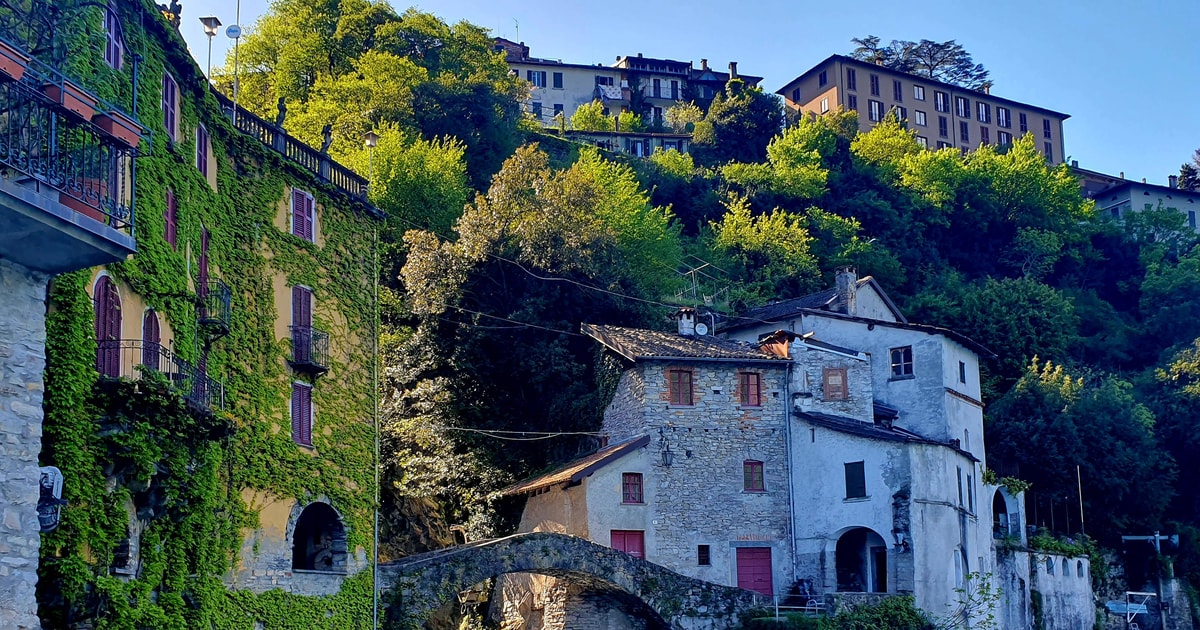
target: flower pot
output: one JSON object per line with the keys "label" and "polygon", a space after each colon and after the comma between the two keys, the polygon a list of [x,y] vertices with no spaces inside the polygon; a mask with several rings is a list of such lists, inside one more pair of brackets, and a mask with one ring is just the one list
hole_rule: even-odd
{"label": "flower pot", "polygon": [[23,77],[29,61],[30,57],[13,46],[4,41],[0,40],[0,81],[18,81]]}
{"label": "flower pot", "polygon": [[105,224],[109,224],[110,218],[98,209],[89,205],[83,201],[65,192],[60,192],[59,196],[59,200],[61,204],[83,215]]}
{"label": "flower pot", "polygon": [[143,128],[130,117],[118,111],[96,113],[91,120],[100,130],[117,144],[128,149],[135,149],[140,141]]}
{"label": "flower pot", "polygon": [[70,81],[64,80],[62,84],[54,83],[48,83],[43,86],[43,93],[58,105],[60,110],[70,117],[83,121],[90,120],[94,114],[98,99]]}

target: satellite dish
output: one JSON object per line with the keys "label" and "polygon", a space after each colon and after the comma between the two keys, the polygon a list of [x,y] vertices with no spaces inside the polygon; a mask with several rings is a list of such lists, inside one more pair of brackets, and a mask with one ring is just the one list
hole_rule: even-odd
{"label": "satellite dish", "polygon": [[698,335],[706,335],[708,332],[708,326],[703,323],[697,323],[695,326],[695,330]]}

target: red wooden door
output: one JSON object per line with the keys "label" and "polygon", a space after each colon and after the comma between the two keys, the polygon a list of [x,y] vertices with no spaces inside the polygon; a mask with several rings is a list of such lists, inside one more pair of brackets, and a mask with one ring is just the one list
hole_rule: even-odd
{"label": "red wooden door", "polygon": [[143,323],[143,351],[142,364],[147,367],[156,371],[160,370],[161,341],[159,320],[156,312],[152,309],[148,309],[144,314]]}
{"label": "red wooden door", "polygon": [[611,530],[611,547],[616,550],[625,552],[636,558],[645,559],[644,542],[644,531],[638,530]]}
{"label": "red wooden door", "polygon": [[102,276],[96,284],[94,298],[94,327],[97,343],[97,355],[96,368],[102,376],[117,378],[120,374],[121,303],[115,284],[108,276]]}
{"label": "red wooden door", "polygon": [[737,577],[737,586],[744,589],[754,591],[767,596],[773,596],[773,588],[771,558],[771,549],[763,547],[741,547],[736,549]]}

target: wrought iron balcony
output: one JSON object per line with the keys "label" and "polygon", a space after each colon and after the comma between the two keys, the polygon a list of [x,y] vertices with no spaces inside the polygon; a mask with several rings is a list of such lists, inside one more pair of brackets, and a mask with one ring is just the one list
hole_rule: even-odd
{"label": "wrought iron balcony", "polygon": [[329,333],[309,326],[291,326],[292,344],[292,356],[289,362],[295,370],[319,375],[329,371]]}
{"label": "wrought iron balcony", "polygon": [[210,377],[202,370],[174,354],[162,344],[146,342],[139,340],[101,340],[97,346],[96,367],[103,379],[117,379],[140,380],[151,374],[160,374],[195,409],[209,412],[225,408],[224,388],[221,382]]}
{"label": "wrought iron balcony", "polygon": [[231,301],[231,288],[221,280],[213,280],[202,286],[198,299],[198,322],[204,330],[205,334],[211,337],[219,337],[228,334],[230,329]]}

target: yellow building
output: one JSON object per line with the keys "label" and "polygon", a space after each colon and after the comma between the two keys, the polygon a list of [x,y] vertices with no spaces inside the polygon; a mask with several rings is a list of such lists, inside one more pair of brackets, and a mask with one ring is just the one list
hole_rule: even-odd
{"label": "yellow building", "polygon": [[993,95],[989,89],[977,91],[840,55],[832,55],[788,83],[776,92],[784,98],[787,107],[793,112],[819,114],[837,109],[854,110],[859,113],[860,131],[870,130],[889,113],[894,111],[916,134],[918,142],[929,148],[958,147],[967,152],[983,144],[1002,145],[1011,144],[1014,138],[1030,133],[1034,135],[1042,152],[1050,162],[1056,164],[1064,161],[1063,123],[1070,115]]}

